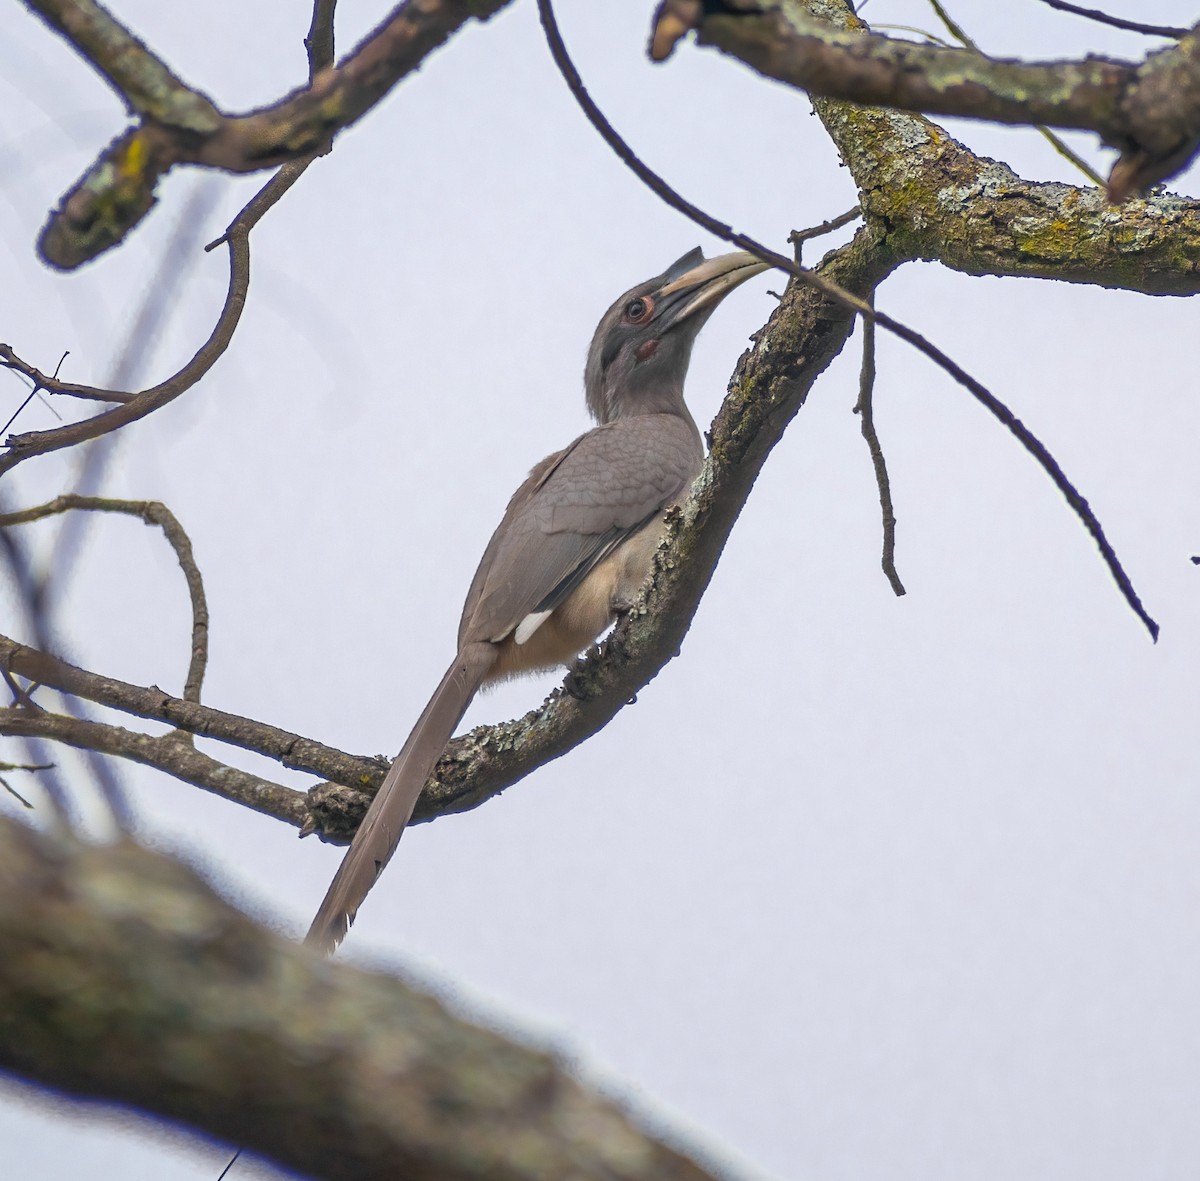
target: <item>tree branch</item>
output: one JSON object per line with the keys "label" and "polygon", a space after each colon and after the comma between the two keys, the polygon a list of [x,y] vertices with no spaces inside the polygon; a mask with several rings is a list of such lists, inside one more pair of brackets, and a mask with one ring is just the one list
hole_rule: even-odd
{"label": "tree branch", "polygon": [[0,817],[0,1068],[36,1084],[76,1096],[126,1104],[258,1153],[312,1178],[429,1181],[541,1181],[549,1176],[620,1181],[713,1181],[713,1174],[645,1131],[619,1105],[584,1088],[561,1060],[465,1021],[436,999],[392,978],[325,961],[302,946],[264,929],[230,906],[189,868],[127,841],[105,849],[53,838]]}
{"label": "tree branch", "polygon": [[[229,286],[225,303],[209,338],[188,363],[171,378],[129,398],[124,404],[79,422],[51,430],[10,435],[5,441],[7,454],[0,455],[0,476],[27,458],[73,446],[123,427],[152,413],[189,390],[203,378],[227,349],[239,322],[247,298],[250,278],[249,234],[255,225],[301,176],[314,157],[309,156],[282,166],[240,212],[220,238],[205,249],[210,249],[223,242],[228,244],[230,259]],[[96,396],[109,401],[108,391],[97,391]]]}
{"label": "tree branch", "polygon": [[[274,759],[286,767],[364,789],[381,780],[386,764],[376,760],[353,756],[282,729],[175,697],[156,687],[136,686],[81,669],[52,656],[0,635],[0,668],[9,674],[144,719],[160,721],[177,730],[212,739]],[[72,732],[70,743],[170,769],[141,756],[148,748],[141,743],[145,735],[120,730],[120,737],[108,741],[97,731],[82,729]],[[308,814],[298,812],[291,797],[304,794],[291,792],[278,812],[252,805],[300,827],[309,822]],[[209,775],[200,785],[237,802],[249,803],[234,789],[226,790],[226,780]],[[0,722],[0,732],[14,733],[29,727],[15,715],[24,711],[9,711]],[[252,798],[263,799],[256,787]]]}
{"label": "tree branch", "polygon": [[34,711],[18,708],[0,708],[0,735],[50,740],[80,749],[120,757],[161,771],[180,781],[191,784],[261,813],[301,827],[310,819],[306,794],[232,767],[198,751],[178,734],[151,736],[113,725],[40,710]]}
{"label": "tree branch", "polygon": [[[332,137],[359,119],[470,18],[487,19],[510,0],[405,0],[339,65],[310,72],[310,82],[269,107],[243,115],[223,115],[207,97],[183,83],[94,0],[26,0],[104,76],[142,119],[108,146],[51,215],[38,244],[43,257],[51,266],[74,268],[121,241],[152,207],[157,180],[178,163],[191,163],[238,173],[257,171],[325,151]],[[315,8],[311,32],[310,61],[315,67],[333,47],[323,36],[326,10]]]}
{"label": "tree branch", "polygon": [[159,409],[190,389],[206,374],[227,349],[244,309],[250,280],[249,225],[240,225],[229,234],[230,270],[229,285],[225,303],[210,336],[188,363],[172,377],[130,398],[123,404],[78,422],[47,430],[10,435],[5,441],[6,453],[0,455],[0,476],[30,457],[73,446],[123,427]]}
{"label": "tree branch", "polygon": [[1085,18],[1115,28],[1151,36],[1157,36],[1175,39],[1185,36],[1189,32],[1186,28],[1148,24],[1114,16],[1099,10],[1083,7],[1061,0],[1042,0],[1048,7]]}
{"label": "tree branch", "polygon": [[856,16],[847,16],[838,0],[749,2],[738,0],[722,5],[701,5],[692,0],[666,0],[657,13],[650,55],[663,61],[686,30],[694,26],[699,42],[735,56],[763,75],[823,97],[900,110],[966,117],[1013,125],[1039,125],[1093,131],[1123,154],[1109,180],[1109,198],[1118,201],[1185,168],[1200,143],[1200,24],[1170,47],[1150,54],[1140,64],[1090,57],[1081,61],[1037,62],[987,58],[968,50],[899,40],[874,34]]}
{"label": "tree branch", "polygon": [[87,400],[121,403],[129,402],[135,396],[127,393],[62,381],[55,377],[44,373],[17,356],[9,344],[0,343],[0,367],[20,373],[33,381],[33,392],[44,390],[51,393],[68,395]]}
{"label": "tree branch", "polygon": [[865,318],[862,324],[862,358],[860,370],[859,397],[852,411],[860,416],[861,433],[867,445],[877,486],[881,512],[882,540],[881,567],[893,591],[898,597],[907,594],[895,565],[896,521],[886,460],[877,432],[874,419],[874,390],[876,373],[875,323]]}

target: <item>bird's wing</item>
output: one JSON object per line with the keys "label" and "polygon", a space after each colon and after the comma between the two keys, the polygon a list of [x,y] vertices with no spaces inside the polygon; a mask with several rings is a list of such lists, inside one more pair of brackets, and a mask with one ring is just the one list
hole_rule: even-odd
{"label": "bird's wing", "polygon": [[465,604],[459,636],[460,644],[472,640],[499,641],[513,632],[529,614],[553,611],[604,557],[683,494],[696,474],[702,454],[693,424],[676,415],[658,414],[619,419],[584,434],[567,448],[541,462],[514,495],[483,556]]}

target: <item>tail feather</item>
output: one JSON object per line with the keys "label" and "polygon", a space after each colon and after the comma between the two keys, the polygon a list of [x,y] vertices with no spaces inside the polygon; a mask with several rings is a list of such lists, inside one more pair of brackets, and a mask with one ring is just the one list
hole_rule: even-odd
{"label": "tail feather", "polygon": [[306,936],[306,942],[329,955],[344,937],[361,904],[393,854],[427,780],[469,704],[497,657],[493,644],[470,643],[460,651],[422,713],[400,753],[396,757],[346,853]]}

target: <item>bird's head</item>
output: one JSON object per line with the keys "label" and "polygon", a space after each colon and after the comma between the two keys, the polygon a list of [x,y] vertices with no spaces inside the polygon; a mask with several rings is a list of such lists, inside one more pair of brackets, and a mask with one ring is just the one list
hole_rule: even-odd
{"label": "bird's head", "polygon": [[585,372],[587,407],[600,424],[625,416],[678,409],[695,337],[721,299],[745,280],[770,268],[755,256],[743,251],[706,259],[698,247],[675,262],[665,272],[630,289],[612,305],[601,320],[590,346]]}

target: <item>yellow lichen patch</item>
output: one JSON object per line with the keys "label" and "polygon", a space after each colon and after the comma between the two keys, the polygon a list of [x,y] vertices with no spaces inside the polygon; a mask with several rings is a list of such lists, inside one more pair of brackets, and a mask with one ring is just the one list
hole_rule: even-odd
{"label": "yellow lichen patch", "polygon": [[127,143],[117,163],[122,178],[136,178],[141,176],[147,167],[149,160],[149,153],[144,137],[140,134],[134,134]]}
{"label": "yellow lichen patch", "polygon": [[1056,218],[1048,222],[1038,218],[1019,218],[1012,221],[1011,225],[1017,249],[1022,253],[1044,259],[1063,259],[1073,256],[1077,245],[1073,224],[1063,218]]}

